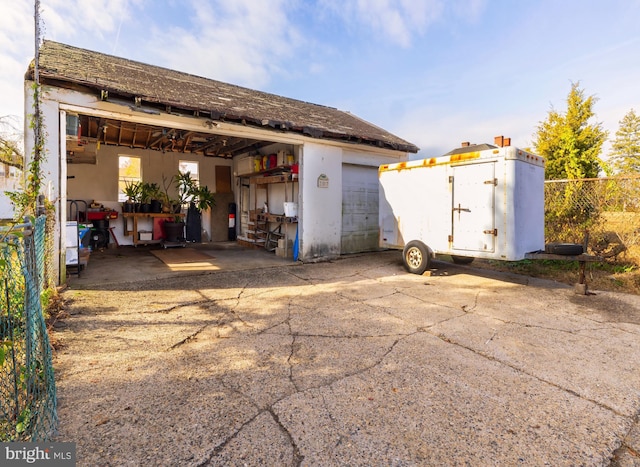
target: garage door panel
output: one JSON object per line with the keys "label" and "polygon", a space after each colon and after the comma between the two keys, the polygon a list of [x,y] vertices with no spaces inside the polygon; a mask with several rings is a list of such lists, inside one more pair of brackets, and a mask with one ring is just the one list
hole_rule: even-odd
{"label": "garage door panel", "polygon": [[342,254],[377,250],[379,233],[378,224],[378,174],[377,167],[373,167],[349,165],[343,165],[342,228],[341,250]]}

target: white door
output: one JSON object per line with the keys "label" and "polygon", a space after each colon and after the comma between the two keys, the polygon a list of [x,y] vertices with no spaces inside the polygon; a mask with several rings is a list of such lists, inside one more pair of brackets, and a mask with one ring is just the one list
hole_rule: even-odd
{"label": "white door", "polygon": [[372,167],[344,164],[342,170],[342,216],[341,253],[345,254],[376,250],[378,246],[379,229],[378,224],[378,172],[377,167]]}
{"label": "white door", "polygon": [[495,240],[496,236],[494,211],[495,207],[495,189],[496,185],[495,172],[495,162],[457,166],[453,170],[453,196],[452,215],[453,249],[461,250],[493,252],[495,248]]}

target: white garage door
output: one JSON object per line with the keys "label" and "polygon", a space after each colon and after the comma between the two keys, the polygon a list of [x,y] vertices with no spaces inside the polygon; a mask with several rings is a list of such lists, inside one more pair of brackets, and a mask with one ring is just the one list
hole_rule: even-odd
{"label": "white garage door", "polygon": [[378,167],[372,167],[344,164],[342,170],[342,220],[341,253],[345,254],[376,250],[378,246],[378,238],[379,234],[378,223]]}

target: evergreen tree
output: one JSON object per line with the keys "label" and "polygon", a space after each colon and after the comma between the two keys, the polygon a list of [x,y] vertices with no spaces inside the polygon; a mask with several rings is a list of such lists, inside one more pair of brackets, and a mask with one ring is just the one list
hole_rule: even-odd
{"label": "evergreen tree", "polygon": [[624,174],[640,174],[640,118],[632,108],[623,118],[619,123],[619,128],[616,133],[616,137],[612,144],[612,148],[610,152],[613,168],[618,172]]}
{"label": "evergreen tree", "polygon": [[596,178],[604,164],[599,157],[602,146],[607,137],[607,132],[602,129],[601,123],[588,123],[595,115],[593,107],[597,100],[593,95],[585,98],[583,90],[579,88],[579,83],[573,83],[567,98],[567,111],[563,114],[551,108],[546,120],[540,123],[537,129],[534,145],[537,153],[546,159],[545,179],[569,179]]}

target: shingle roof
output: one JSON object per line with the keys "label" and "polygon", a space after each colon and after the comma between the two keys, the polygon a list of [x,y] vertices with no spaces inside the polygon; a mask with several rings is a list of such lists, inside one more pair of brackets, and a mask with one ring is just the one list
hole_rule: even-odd
{"label": "shingle roof", "polygon": [[[414,145],[392,134],[349,113],[332,108],[275,95],[189,74],[45,40],[40,49],[39,68],[41,82],[66,87],[82,87],[97,92],[108,91],[110,97],[140,98],[145,105],[170,106],[173,111],[186,111],[208,116],[213,120],[222,120],[284,131],[298,132],[312,137],[347,141],[415,153],[419,149]],[[32,67],[27,74],[32,74]]]}
{"label": "shingle roof", "polygon": [[476,144],[455,148],[442,156],[447,156],[459,154],[463,154],[471,152],[481,151],[489,149],[493,149],[497,148],[497,146],[485,143],[480,144]]}

